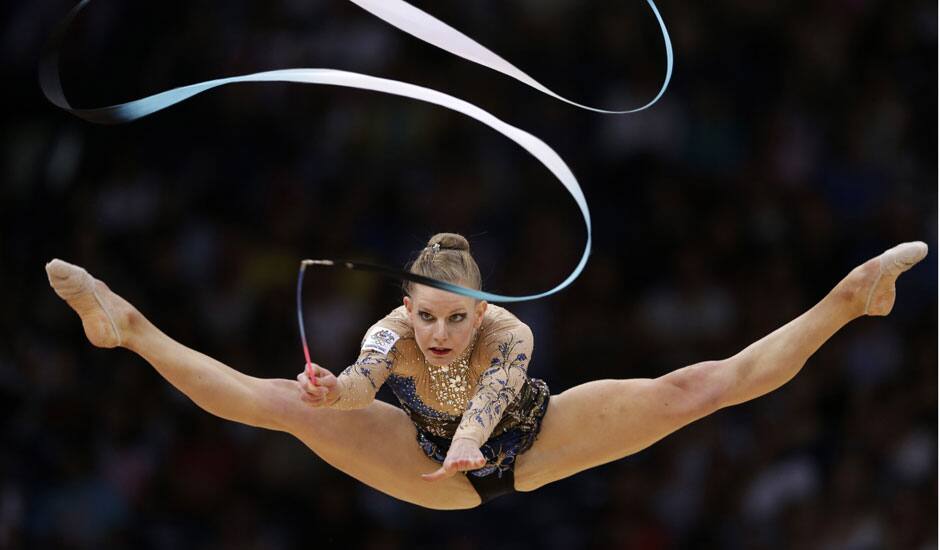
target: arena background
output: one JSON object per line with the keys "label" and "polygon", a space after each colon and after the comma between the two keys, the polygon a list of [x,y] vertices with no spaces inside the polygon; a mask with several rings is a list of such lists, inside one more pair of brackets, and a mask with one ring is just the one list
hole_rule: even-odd
{"label": "arena background", "polygon": [[[122,293],[171,336],[254,376],[292,378],[304,363],[295,326],[293,291],[298,261],[305,257],[348,257],[401,266],[437,231],[458,231],[470,237],[489,291],[521,294],[551,288],[574,267],[585,235],[574,202],[546,170],[510,141],[462,115],[408,100],[337,88],[282,84],[239,85],[218,90],[132,124],[110,127],[87,124],[44,102],[35,72],[42,43],[72,3],[43,0],[5,3],[2,12],[3,112],[0,256],[0,547],[5,548],[672,548],[937,548],[937,2],[827,1],[805,3],[730,0],[660,3],[676,49],[675,78],[661,103],[631,117],[600,116],[565,106],[509,79],[419,42],[341,0],[135,3],[99,0],[87,8],[67,40],[62,62],[65,89],[76,106],[103,106],[200,80],[275,68],[331,67],[415,82],[467,99],[544,139],[563,156],[581,181],[594,218],[595,247],[584,275],[560,295],[511,307],[537,336],[530,374],[547,380],[554,393],[597,378],[655,377],[695,361],[729,356],[813,304],[853,266],[902,240],[925,239],[933,250],[926,261],[901,279],[896,309],[888,319],[860,319],[832,339],[790,384],[768,397],[705,418],[638,455],[472,511],[435,513],[393,500],[335,471],[290,437],[221,421],[198,409],[130,352],[96,350],[85,342],[77,317],[49,290],[42,265],[54,256],[81,264]],[[664,68],[661,37],[644,1],[527,0],[436,3],[415,1],[565,95],[596,106],[631,107],[645,103],[659,88]],[[396,282],[371,276],[312,270],[306,282],[306,316],[315,360],[336,373],[353,360],[365,329],[401,301]]]}

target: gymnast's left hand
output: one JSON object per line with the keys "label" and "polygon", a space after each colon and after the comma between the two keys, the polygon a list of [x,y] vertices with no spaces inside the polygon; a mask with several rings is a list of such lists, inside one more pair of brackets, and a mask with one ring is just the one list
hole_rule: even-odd
{"label": "gymnast's left hand", "polygon": [[478,469],[485,465],[485,459],[475,441],[465,438],[459,438],[452,441],[452,442],[442,466],[435,472],[427,474],[422,474],[422,478],[428,481],[435,481],[451,477],[460,471],[466,471]]}

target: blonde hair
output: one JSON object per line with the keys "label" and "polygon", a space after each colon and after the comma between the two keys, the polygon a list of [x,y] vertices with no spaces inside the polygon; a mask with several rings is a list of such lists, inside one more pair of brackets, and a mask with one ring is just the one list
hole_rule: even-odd
{"label": "blonde hair", "polygon": [[[479,268],[471,254],[469,242],[462,235],[453,233],[438,233],[429,239],[427,246],[421,250],[416,259],[411,264],[408,270],[412,273],[443,281],[477,290],[482,288],[482,280]],[[410,295],[415,283],[404,281],[403,288],[405,294]]]}

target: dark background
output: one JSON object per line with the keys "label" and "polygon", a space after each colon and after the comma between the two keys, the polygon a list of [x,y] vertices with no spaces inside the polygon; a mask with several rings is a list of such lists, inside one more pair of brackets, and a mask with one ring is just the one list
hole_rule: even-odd
{"label": "dark background", "polygon": [[[827,343],[795,380],[768,397],[717,413],[633,457],[467,512],[432,512],[387,498],[329,467],[290,437],[221,421],[199,410],[131,352],[97,350],[86,343],[76,316],[48,289],[42,265],[54,256],[81,264],[127,298],[170,335],[251,375],[292,378],[303,363],[295,325],[293,291],[298,261],[306,257],[348,257],[401,266],[438,230],[468,235],[490,291],[519,294],[546,290],[565,278],[578,259],[585,235],[574,202],[545,169],[514,144],[469,118],[418,102],[346,89],[284,84],[245,84],[217,90],[132,124],[110,127],[87,124],[44,102],[35,72],[41,45],[70,2],[10,2],[1,7],[4,92],[0,247],[0,547],[89,548],[728,548],[937,548],[937,2],[825,1],[797,4],[749,0],[661,3],[677,54],[674,79],[663,100],[647,112],[622,117],[597,115],[565,106],[514,81],[414,40],[343,1],[93,3],[67,38],[61,66],[66,93],[77,107],[103,106],[200,80],[277,68],[331,67],[409,81],[465,98],[548,142],[581,180],[594,219],[595,247],[584,275],[560,295],[511,308],[537,335],[531,374],[547,380],[554,393],[597,378],[654,377],[693,362],[729,356],[811,306],[854,266],[902,240],[926,240],[934,253],[901,280],[892,316],[857,320]],[[646,3],[531,0],[430,3],[415,3],[456,26],[564,95],[589,104],[614,108],[640,106],[657,92],[664,68],[661,38]],[[368,275],[313,270],[305,284],[308,331],[316,361],[337,372],[352,361],[364,329],[401,301],[397,283]]]}

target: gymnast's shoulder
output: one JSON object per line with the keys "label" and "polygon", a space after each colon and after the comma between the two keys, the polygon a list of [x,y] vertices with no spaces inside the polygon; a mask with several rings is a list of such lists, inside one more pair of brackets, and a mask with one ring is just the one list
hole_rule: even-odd
{"label": "gymnast's shoulder", "polygon": [[528,340],[529,345],[533,342],[534,336],[529,326],[507,309],[493,304],[488,304],[480,330],[480,342],[485,345],[497,345],[511,341]]}

